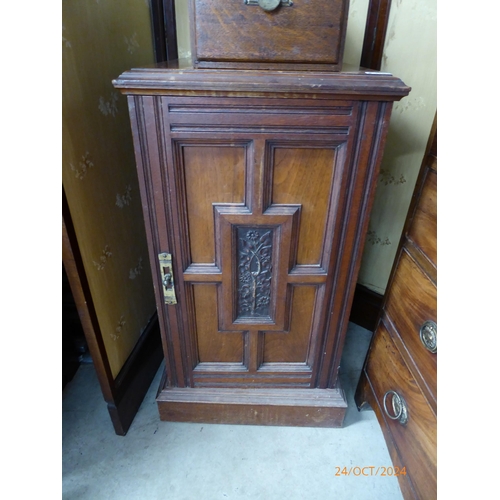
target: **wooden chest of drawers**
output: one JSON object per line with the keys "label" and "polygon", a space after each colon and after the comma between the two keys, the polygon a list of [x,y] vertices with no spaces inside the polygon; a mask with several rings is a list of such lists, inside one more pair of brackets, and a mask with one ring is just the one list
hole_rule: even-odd
{"label": "wooden chest of drawers", "polygon": [[198,68],[231,68],[336,71],[341,69],[347,21],[348,0],[293,0],[190,0],[190,17],[191,43],[194,66]]}
{"label": "wooden chest of drawers", "polygon": [[437,476],[437,244],[436,230],[437,168],[437,137],[435,124],[429,142],[428,152],[422,166],[400,245],[384,300],[382,312],[365,364],[355,397],[358,408],[368,404],[374,409],[381,425],[395,466],[407,474],[399,476],[401,489],[405,498],[427,500],[436,498]]}
{"label": "wooden chest of drawers", "polygon": [[156,68],[128,71],[113,83],[128,96],[147,235],[167,371],[157,400],[162,420],[279,425],[341,426],[347,406],[337,374],[390,114],[393,102],[407,95],[410,89],[399,79],[387,74],[361,71],[329,73]]}

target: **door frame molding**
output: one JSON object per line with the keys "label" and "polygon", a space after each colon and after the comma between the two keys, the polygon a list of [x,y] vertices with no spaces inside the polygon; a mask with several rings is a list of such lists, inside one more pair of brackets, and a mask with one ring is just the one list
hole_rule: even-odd
{"label": "door frame molding", "polygon": [[175,15],[175,0],[150,0],[150,7],[154,50],[156,63],[174,60],[178,59],[178,50]]}
{"label": "door frame molding", "polygon": [[391,6],[391,0],[369,0],[368,12],[361,57],[360,66],[366,68],[379,71],[381,67],[384,46],[386,37]]}

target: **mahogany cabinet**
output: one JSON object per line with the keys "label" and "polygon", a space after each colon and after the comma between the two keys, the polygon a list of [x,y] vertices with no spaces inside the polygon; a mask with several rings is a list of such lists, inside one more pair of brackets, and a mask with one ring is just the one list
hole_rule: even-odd
{"label": "mahogany cabinet", "polygon": [[192,69],[188,67],[167,66],[126,71],[113,84],[128,97],[137,166],[166,365],[166,372],[157,398],[161,420],[276,425],[341,426],[347,405],[338,377],[339,363],[393,101],[403,98],[411,89],[390,74],[360,71],[329,73]]}
{"label": "mahogany cabinet", "polygon": [[423,163],[385,297],[381,316],[365,364],[355,397],[358,408],[369,404],[374,409],[383,430],[395,467],[406,472],[398,477],[405,499],[436,499],[437,491],[437,267],[437,134],[434,126],[429,143],[428,152]]}

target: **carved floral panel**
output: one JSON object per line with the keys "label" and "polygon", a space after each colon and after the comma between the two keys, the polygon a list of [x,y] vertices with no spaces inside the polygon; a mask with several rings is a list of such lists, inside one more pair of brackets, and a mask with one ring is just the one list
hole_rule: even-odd
{"label": "carved floral panel", "polygon": [[253,228],[243,227],[237,229],[238,247],[238,317],[270,317],[272,267],[273,229],[265,228]]}

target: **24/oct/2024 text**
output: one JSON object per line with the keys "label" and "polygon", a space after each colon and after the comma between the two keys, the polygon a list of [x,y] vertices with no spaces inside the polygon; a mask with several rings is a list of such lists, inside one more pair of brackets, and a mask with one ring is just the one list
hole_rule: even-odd
{"label": "24/oct/2024 text", "polygon": [[373,476],[386,476],[391,477],[396,476],[406,475],[406,467],[395,467],[373,466],[365,466],[361,467],[357,466],[349,467],[341,467],[335,466],[335,476],[366,476],[364,477]]}

